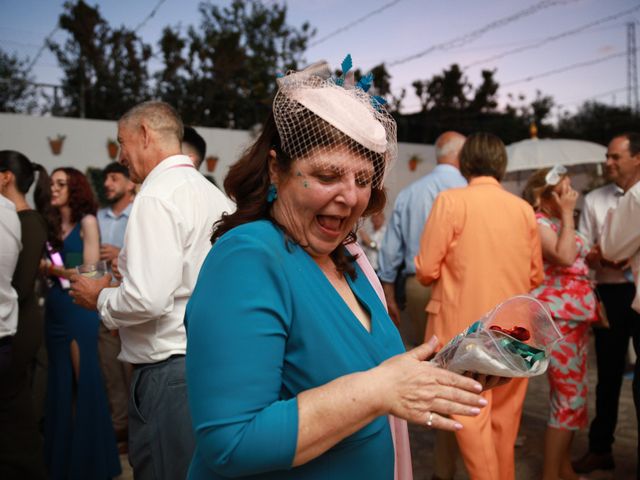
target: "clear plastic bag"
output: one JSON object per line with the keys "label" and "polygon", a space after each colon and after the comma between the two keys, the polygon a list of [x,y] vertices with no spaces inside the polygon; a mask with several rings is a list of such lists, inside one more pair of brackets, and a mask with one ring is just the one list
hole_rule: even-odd
{"label": "clear plastic bag", "polygon": [[500,304],[444,346],[431,361],[440,367],[458,373],[469,372],[506,377],[528,377],[542,374],[546,371],[552,346],[561,339],[561,334],[546,307],[532,296],[520,295],[511,298]]}

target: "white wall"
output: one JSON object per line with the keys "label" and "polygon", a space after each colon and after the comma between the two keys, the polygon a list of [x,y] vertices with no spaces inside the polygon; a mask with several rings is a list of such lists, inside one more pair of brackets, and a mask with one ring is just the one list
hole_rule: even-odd
{"label": "white wall", "polygon": [[[89,167],[105,167],[111,160],[108,155],[107,142],[117,137],[117,127],[115,121],[94,120],[56,117],[42,117],[16,114],[0,113],[0,149],[10,149],[19,151],[35,162],[43,165],[49,171],[60,166],[72,166],[84,172]],[[399,147],[399,159],[387,175],[386,184],[390,198],[386,209],[390,211],[398,191],[407,185],[430,171],[435,165],[435,148],[430,145],[401,143]],[[244,149],[251,144],[252,138],[248,131],[200,127],[195,127],[207,143],[207,155],[214,155],[220,159],[213,175],[220,186],[230,165],[236,161]],[[48,137],[54,138],[60,135],[66,136],[60,155],[54,155],[49,145]],[[408,167],[408,160],[414,153],[422,158],[415,171],[411,172]],[[201,170],[206,172],[206,166],[202,165]]]}
{"label": "white wall", "polygon": [[[111,139],[115,140],[117,135],[117,126],[115,121],[94,120],[54,117],[40,117],[24,115],[0,113],[0,149],[11,149],[19,151],[35,162],[41,164],[50,171],[55,168],[63,166],[73,166],[84,172],[88,167],[104,167],[111,161],[107,149],[107,142]],[[220,159],[213,176],[219,181],[223,180],[227,168],[239,155],[242,149],[251,142],[248,132],[243,131],[206,128],[196,128],[208,144],[207,155],[216,155]],[[54,138],[60,135],[66,135],[60,155],[54,155],[49,147],[48,137]],[[206,170],[204,164],[201,170]]]}

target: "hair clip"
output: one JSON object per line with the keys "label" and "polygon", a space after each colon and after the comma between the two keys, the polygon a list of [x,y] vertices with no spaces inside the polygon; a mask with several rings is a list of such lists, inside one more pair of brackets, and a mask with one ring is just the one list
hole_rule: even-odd
{"label": "hair clip", "polygon": [[568,171],[566,167],[562,165],[554,165],[545,176],[545,184],[548,186],[556,186],[561,181],[563,176],[567,174]]}

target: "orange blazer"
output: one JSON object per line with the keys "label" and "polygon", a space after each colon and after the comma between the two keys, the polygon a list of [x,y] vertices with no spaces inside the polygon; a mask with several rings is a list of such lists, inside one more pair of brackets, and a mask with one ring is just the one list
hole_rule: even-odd
{"label": "orange blazer", "polygon": [[528,293],[542,282],[544,273],[539,235],[533,209],[528,203],[505,190],[494,178],[486,176],[473,178],[467,187],[444,191],[437,197],[422,234],[419,252],[415,259],[417,279],[426,286],[434,283],[431,299],[426,308],[429,316],[425,338],[430,338],[434,333],[443,345],[502,301],[514,295]]}

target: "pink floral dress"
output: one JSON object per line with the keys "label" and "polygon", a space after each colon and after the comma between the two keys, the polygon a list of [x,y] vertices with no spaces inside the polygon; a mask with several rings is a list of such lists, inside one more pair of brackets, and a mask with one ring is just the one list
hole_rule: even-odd
{"label": "pink floral dress", "polygon": [[[578,253],[573,265],[566,267],[544,261],[545,277],[542,284],[531,293],[548,306],[564,338],[554,346],[547,373],[550,387],[550,413],[548,425],[560,429],[575,430],[585,427],[588,421],[587,408],[587,389],[586,368],[589,322],[596,320],[596,299],[588,276],[589,270],[585,260],[590,247],[587,238],[578,231],[575,236]],[[561,220],[539,213],[536,216],[538,224],[548,227],[558,234],[561,226]]]}

